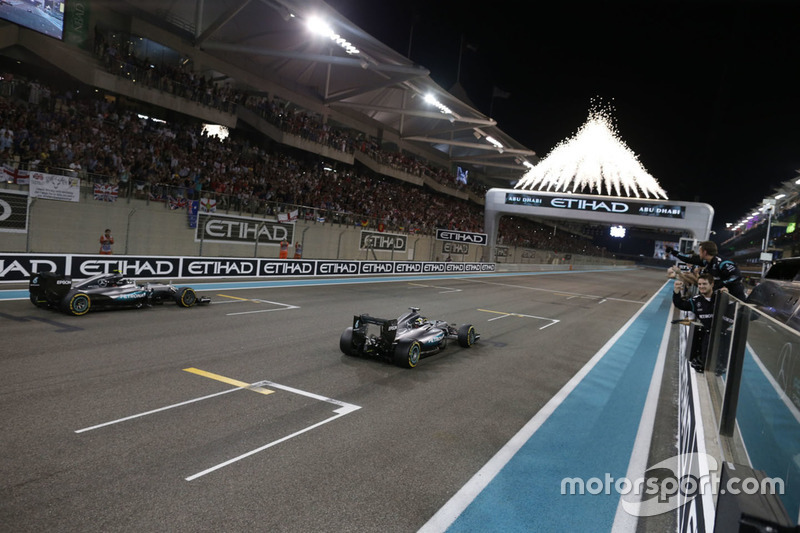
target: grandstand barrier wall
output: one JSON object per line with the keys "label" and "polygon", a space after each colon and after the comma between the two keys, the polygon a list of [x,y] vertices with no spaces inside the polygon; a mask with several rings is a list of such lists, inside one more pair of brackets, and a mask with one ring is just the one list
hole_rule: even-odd
{"label": "grandstand barrier wall", "polygon": [[[207,238],[202,230],[190,227],[187,209],[171,209],[168,202],[157,202],[131,198],[121,198],[113,202],[95,201],[90,194],[83,194],[78,202],[29,198],[26,213],[17,213],[19,230],[9,232],[0,227],[0,252],[27,253],[95,254],[99,252],[99,237],[109,227],[114,237],[113,253],[118,255],[279,258],[279,242],[283,237],[290,243],[289,258],[294,257],[294,243],[302,243],[302,258],[319,259],[387,261],[423,261],[434,262],[450,260],[454,262],[486,262],[486,248],[478,245],[440,241],[431,235],[384,232],[370,225],[366,227],[313,220],[301,220],[280,224],[274,216],[238,214],[234,211],[199,214],[198,226],[202,228],[211,218],[225,225],[229,232],[268,232],[280,225],[288,230],[268,235],[257,243],[254,238]],[[508,269],[554,269],[559,270],[589,266],[631,266],[633,262],[587,255],[562,253],[546,250],[500,245],[496,262]],[[25,190],[5,189],[6,193],[26,198]]]}

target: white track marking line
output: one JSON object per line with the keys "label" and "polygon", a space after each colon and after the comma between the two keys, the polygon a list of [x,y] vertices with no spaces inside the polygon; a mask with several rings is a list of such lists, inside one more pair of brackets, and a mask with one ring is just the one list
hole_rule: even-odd
{"label": "white track marking line", "polygon": [[226,316],[234,316],[239,315],[260,313],[276,311],[283,311],[295,309],[299,309],[300,306],[258,299],[249,299],[248,301],[259,303],[265,303],[280,306],[279,308],[257,310],[253,311],[238,312],[232,313],[227,313]]}
{"label": "white track marking line", "polygon": [[284,442],[339,418],[348,413],[339,413],[334,416],[317,423],[313,425],[262,446],[207,469],[185,478],[186,481],[191,481],[229,465]]}
{"label": "white track marking line", "polygon": [[517,313],[513,313],[497,311],[482,309],[476,309],[479,311],[498,314],[501,316],[486,320],[491,321],[496,320],[502,318],[506,318],[510,316],[524,318],[531,318],[541,320],[546,320],[551,323],[541,327],[538,329],[541,330],[560,322],[560,319],[554,319],[546,317],[542,317],[533,315],[529,315]]}
{"label": "white track marking line", "polygon": [[458,289],[438,286],[420,284],[416,283],[408,283],[410,285],[422,288],[430,288],[445,289],[439,292],[440,294],[452,292],[462,292],[462,289]]}
{"label": "white track marking line", "polygon": [[186,481],[191,481],[210,473],[291,439],[335,420],[360,409],[362,407],[323,396],[273,382],[265,380],[254,384],[254,386],[268,387],[282,390],[339,406],[339,408],[333,411],[336,415],[328,418],[310,426],[245,453],[202,471],[185,478]]}
{"label": "white track marking line", "polygon": [[82,429],[76,430],[75,433],[81,433],[130,420],[149,415],[208,399],[233,392],[247,389],[239,387],[217,393],[193,399],[152,410],[133,415]]}

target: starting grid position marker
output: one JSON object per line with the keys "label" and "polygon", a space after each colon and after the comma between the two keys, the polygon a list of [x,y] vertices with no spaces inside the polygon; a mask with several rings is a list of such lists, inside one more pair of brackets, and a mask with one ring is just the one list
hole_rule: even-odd
{"label": "starting grid position marker", "polygon": [[255,449],[187,477],[185,481],[191,481],[236,462],[296,437],[360,409],[362,407],[266,380],[249,384],[244,382],[195,368],[186,368],[184,371],[236,386],[235,388],[174,404],[74,431],[77,433],[83,433],[149,415],[241,390],[248,390],[266,395],[274,393],[276,389],[303,396],[331,404],[337,407],[333,412],[333,416]]}

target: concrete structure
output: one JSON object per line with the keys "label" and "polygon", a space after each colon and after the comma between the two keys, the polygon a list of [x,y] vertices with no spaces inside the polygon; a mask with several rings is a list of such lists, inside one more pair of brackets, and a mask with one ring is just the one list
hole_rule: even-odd
{"label": "concrete structure", "polygon": [[[99,239],[105,228],[110,228],[115,239],[114,254],[147,255],[240,257],[256,257],[277,258],[279,253],[277,242],[255,244],[254,239],[247,242],[219,242],[215,239],[201,239],[196,229],[189,228],[187,210],[171,210],[165,203],[123,198],[113,202],[95,201],[89,189],[82,189],[80,202],[70,202],[34,198],[28,206],[27,232],[0,232],[0,252],[10,252],[96,254],[99,249]],[[303,257],[311,259],[444,261],[449,254],[454,261],[477,261],[488,258],[486,247],[460,244],[465,253],[448,253],[446,247],[452,243],[436,240],[434,236],[380,233],[375,228],[324,222],[297,220],[290,238],[289,258],[293,256],[295,241],[303,243]],[[565,255],[546,250],[506,246],[497,262],[505,264],[546,265],[587,265],[608,264],[614,261],[605,258],[572,254],[567,261]],[[400,250],[363,247],[366,234],[385,236],[397,235],[404,244]],[[217,212],[215,216],[246,221],[255,226],[277,222],[274,216],[252,215],[231,210]]]}

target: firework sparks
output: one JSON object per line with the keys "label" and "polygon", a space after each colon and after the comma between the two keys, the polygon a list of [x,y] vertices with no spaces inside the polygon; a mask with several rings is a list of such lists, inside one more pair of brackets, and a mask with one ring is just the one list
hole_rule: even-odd
{"label": "firework sparks", "polygon": [[520,179],[514,188],[521,189],[579,193],[584,192],[620,196],[667,198],[666,193],[654,177],[647,172],[633,152],[619,137],[609,112],[601,109],[592,109],[587,120],[573,137],[560,143],[543,159]]}

